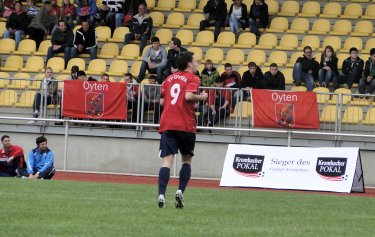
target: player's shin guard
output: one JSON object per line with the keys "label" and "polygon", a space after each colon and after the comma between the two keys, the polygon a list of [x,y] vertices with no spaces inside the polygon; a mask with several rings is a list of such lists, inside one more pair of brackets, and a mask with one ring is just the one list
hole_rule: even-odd
{"label": "player's shin guard", "polygon": [[181,168],[179,176],[179,191],[180,189],[183,193],[184,192],[190,179],[191,175],[191,168],[190,164],[186,163],[184,163]]}
{"label": "player's shin guard", "polygon": [[159,195],[161,194],[165,195],[166,191],[166,188],[168,184],[170,177],[170,169],[166,167],[161,167],[159,173],[158,187],[159,191]]}

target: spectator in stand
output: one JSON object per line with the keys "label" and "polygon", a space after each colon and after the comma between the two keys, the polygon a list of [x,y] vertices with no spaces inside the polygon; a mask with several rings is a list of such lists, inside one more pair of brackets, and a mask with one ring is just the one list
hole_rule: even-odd
{"label": "spectator in stand", "polygon": [[27,176],[30,179],[51,179],[56,171],[54,167],[54,154],[47,146],[47,139],[43,136],[36,138],[37,147],[30,151],[29,156],[27,162]]}
{"label": "spectator in stand", "polygon": [[210,90],[209,91],[209,95],[208,102],[210,109],[208,113],[208,121],[207,126],[212,126],[217,123],[221,119],[225,118],[226,117],[230,114],[231,106],[231,102],[232,94],[230,90],[223,88],[227,88],[223,79],[224,78],[217,78],[215,81],[215,88]]}
{"label": "spectator in stand", "polygon": [[17,1],[13,0],[4,0],[3,3],[3,13],[2,17],[7,18],[12,14],[15,8],[15,2]]}
{"label": "spectator in stand", "polygon": [[319,64],[312,56],[312,48],[309,46],[305,46],[303,50],[304,54],[303,56],[298,58],[295,65],[293,69],[293,77],[296,86],[301,86],[301,82],[304,81],[308,91],[312,91],[314,86],[314,80],[318,78]]}
{"label": "spectator in stand", "polygon": [[214,35],[214,40],[216,43],[219,33],[220,35],[221,27],[225,27],[225,23],[227,14],[227,5],[224,0],[209,0],[205,6],[203,10],[205,14],[209,14],[208,18],[207,19],[200,22],[200,29],[198,30],[202,31],[206,28],[210,26],[215,26]]}
{"label": "spectator in stand", "polygon": [[88,53],[90,54],[90,59],[93,60],[97,58],[97,37],[95,29],[89,25],[89,23],[87,20],[83,20],[81,24],[81,28],[77,30],[74,37],[73,46],[71,49],[71,58],[76,58],[77,54]]}
{"label": "spectator in stand", "polygon": [[[359,82],[359,94],[372,94],[375,89],[375,79],[374,81],[375,75],[375,48],[372,48],[370,51],[370,56],[369,58],[366,62],[364,72],[364,78],[362,78]],[[366,86],[368,86],[367,90],[366,91]]]}
{"label": "spectator in stand", "polygon": [[27,7],[27,12],[28,22],[32,22],[30,21],[36,16],[40,9],[39,8],[35,6],[36,2],[36,0],[28,0],[27,3],[28,9]]}
{"label": "spectator in stand", "polygon": [[27,31],[28,31],[29,38],[35,40],[36,44],[37,49],[38,48],[44,37],[46,35],[51,31],[54,26],[58,21],[58,17],[52,14],[50,2],[45,0],[44,5],[44,9],[39,11],[37,15],[32,20],[28,27]]}
{"label": "spectator in stand", "polygon": [[103,73],[105,74],[102,74],[100,81],[101,82],[110,82],[109,75],[107,73]]}
{"label": "spectator in stand", "polygon": [[74,20],[76,19],[77,14],[75,5],[70,3],[70,0],[63,0],[63,4],[61,14],[61,19],[65,21],[70,28],[72,29],[74,28],[73,21]]}
{"label": "spectator in stand", "polygon": [[143,50],[151,36],[151,35],[153,24],[152,18],[146,13],[146,9],[147,7],[146,3],[141,3],[138,7],[138,14],[132,17],[132,18],[129,22],[128,26],[129,26],[130,33],[126,34],[125,37],[125,45],[130,43],[131,41],[136,40],[140,40],[140,54],[142,54]]}
{"label": "spectator in stand", "polygon": [[213,65],[212,61],[210,60],[206,60],[204,69],[203,69],[201,77],[201,85],[205,87],[211,87],[215,86],[215,84],[216,78],[220,77],[220,75],[219,73]]}
{"label": "spectator in stand", "polygon": [[229,18],[229,24],[231,32],[238,34],[240,31],[240,27],[242,27],[244,31],[245,29],[248,24],[247,10],[247,6],[241,1],[243,0],[233,0],[234,2],[231,6],[228,14]]}
{"label": "spectator in stand", "polygon": [[59,6],[57,4],[57,0],[51,0],[51,11],[52,15],[53,15],[60,19],[61,15],[61,10]]}
{"label": "spectator in stand", "polygon": [[278,67],[276,63],[272,63],[270,66],[270,70],[264,74],[264,79],[263,77],[264,84],[263,88],[265,89],[274,90],[285,90],[285,78],[283,74],[278,69]]}
{"label": "spectator in stand", "polygon": [[160,41],[158,37],[153,37],[152,36],[151,41],[152,46],[148,48],[147,52],[144,55],[142,59],[143,60],[141,66],[138,79],[138,82],[140,82],[144,79],[146,71],[147,70],[151,73],[156,73],[157,75],[157,82],[162,85],[163,79],[163,71],[165,67],[167,64],[167,56],[166,52],[162,46],[160,46]]}
{"label": "spectator in stand", "polygon": [[18,2],[15,2],[15,9],[13,13],[8,17],[6,24],[6,29],[4,33],[4,38],[9,38],[14,37],[15,39],[16,45],[16,49],[17,49],[21,40],[23,35],[24,35],[27,28],[28,22],[27,13],[22,10],[22,6],[21,2],[16,1]]}
{"label": "spectator in stand", "polygon": [[[144,0],[125,0],[123,8],[123,12],[124,16],[128,16],[127,20],[131,20],[131,19],[134,15],[138,14],[138,8],[140,4],[146,4],[146,1]],[[124,22],[126,26],[128,22],[125,22],[125,18],[124,21]]]}
{"label": "spectator in stand", "polygon": [[73,65],[71,68],[70,78],[69,76],[68,80],[76,80],[78,79],[78,75],[79,67],[77,65]]}
{"label": "spectator in stand", "polygon": [[255,34],[259,36],[260,35],[259,28],[265,28],[268,26],[269,22],[268,5],[263,1],[265,0],[254,0],[254,1],[250,8],[249,16],[249,20],[250,32]]}
{"label": "spectator in stand", "polygon": [[77,80],[90,81],[98,81],[94,78],[90,76],[88,77],[87,78],[85,71],[81,70],[80,70],[78,71],[77,72]]}
{"label": "spectator in stand", "polygon": [[334,89],[340,88],[340,84],[344,84],[344,87],[349,89],[352,87],[353,83],[358,83],[362,76],[363,66],[364,68],[364,62],[358,55],[358,49],[354,47],[351,47],[349,53],[350,51],[350,57],[349,57],[343,61],[342,67],[342,71],[343,75],[339,75],[333,78],[333,83]]}
{"label": "spectator in stand", "polygon": [[63,20],[59,20],[57,29],[53,32],[51,39],[52,47],[51,45],[48,49],[47,56],[47,63],[50,58],[51,58],[57,53],[64,52],[64,56],[65,66],[67,66],[69,59],[70,61],[71,52],[71,48],[73,43],[73,39],[74,37],[72,29],[69,27],[68,29],[66,22]]}
{"label": "spectator in stand", "polygon": [[[263,89],[264,83],[264,79],[263,81],[264,76],[260,68],[253,62],[249,62],[248,65],[249,70],[245,71],[241,82],[241,87],[243,96],[243,100],[245,100],[250,97],[250,90],[251,88],[256,89]],[[238,92],[236,96],[237,101],[240,101],[241,98],[238,98]]]}
{"label": "spectator in stand", "polygon": [[328,45],[325,49],[321,56],[321,59],[319,73],[319,86],[324,87],[328,87],[329,83],[334,77],[339,75],[337,64],[338,63],[338,59],[334,51],[333,47]]}
{"label": "spectator in stand", "polygon": [[23,150],[20,146],[12,145],[11,142],[10,138],[8,135],[4,135],[1,137],[1,141],[3,146],[0,150],[0,177],[13,177],[18,176],[20,177],[25,175],[25,173],[26,163],[25,163]]}
{"label": "spectator in stand", "polygon": [[133,123],[137,122],[137,113],[138,109],[137,105],[138,93],[138,86],[137,82],[133,79],[133,75],[130,73],[126,73],[124,76],[125,83],[127,84],[127,90],[126,94],[127,102],[127,108],[128,110],[131,109],[131,118],[130,122],[134,122]]}
{"label": "spectator in stand", "polygon": [[181,53],[183,53],[187,51],[185,48],[181,47],[181,43],[180,39],[174,37],[171,40],[170,44],[169,42],[169,48],[167,56],[167,64],[165,69],[163,72],[163,78],[165,78],[174,73],[178,71],[177,62],[178,59]]}
{"label": "spectator in stand", "polygon": [[114,32],[115,28],[119,27],[122,25],[124,16],[123,10],[124,0],[103,0],[101,6],[99,6],[98,12],[100,12],[101,17],[105,22],[111,29],[112,33]]}
{"label": "spectator in stand", "polygon": [[95,27],[95,14],[96,14],[98,10],[96,4],[96,0],[76,0],[77,8],[77,24],[81,24],[84,20],[88,21],[91,27]]}
{"label": "spectator in stand", "polygon": [[154,75],[150,75],[148,81],[149,79],[149,83],[144,86],[144,110],[147,111],[154,110],[153,119],[154,124],[158,124],[161,114],[162,108],[160,104],[160,97],[161,99],[160,91],[160,87],[156,85],[156,76]]}
{"label": "spectator in stand", "polygon": [[225,63],[224,67],[225,69],[225,70],[221,75],[222,81],[224,81],[224,85],[225,87],[236,88],[240,88],[241,81],[241,77],[239,73],[235,71],[233,71],[232,65],[229,63]]}

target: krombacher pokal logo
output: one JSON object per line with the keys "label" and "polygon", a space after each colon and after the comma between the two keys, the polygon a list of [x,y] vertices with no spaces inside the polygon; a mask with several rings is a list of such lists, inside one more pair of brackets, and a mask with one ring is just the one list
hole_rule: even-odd
{"label": "krombacher pokal logo", "polygon": [[316,172],[320,175],[321,178],[332,181],[342,181],[347,180],[348,176],[344,173],[346,172],[347,158],[327,157],[318,157],[317,162],[316,168]]}
{"label": "krombacher pokal logo", "polygon": [[263,171],[262,171],[264,160],[264,156],[258,155],[239,154],[235,154],[233,162],[233,169],[239,174],[243,176],[256,178],[265,176]]}

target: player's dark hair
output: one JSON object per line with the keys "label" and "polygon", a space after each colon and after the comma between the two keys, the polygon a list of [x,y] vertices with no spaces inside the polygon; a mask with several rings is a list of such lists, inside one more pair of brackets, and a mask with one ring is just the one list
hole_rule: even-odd
{"label": "player's dark hair", "polygon": [[186,70],[188,66],[188,63],[193,61],[193,57],[194,53],[189,51],[188,51],[181,54],[177,61],[177,65],[179,70],[182,71]]}
{"label": "player's dark hair", "polygon": [[39,143],[40,144],[44,142],[47,142],[47,139],[43,136],[39,136],[41,137],[36,138],[36,143],[39,147]]}
{"label": "player's dark hair", "polygon": [[4,139],[7,138],[11,138],[7,135],[3,135],[1,138],[2,143]]}

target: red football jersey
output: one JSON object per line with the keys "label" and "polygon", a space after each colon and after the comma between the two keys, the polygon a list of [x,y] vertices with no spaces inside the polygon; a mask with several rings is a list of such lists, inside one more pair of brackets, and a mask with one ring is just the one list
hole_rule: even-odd
{"label": "red football jersey", "polygon": [[196,131],[195,102],[190,102],[185,99],[185,93],[188,92],[197,93],[200,82],[199,77],[191,73],[184,71],[180,71],[182,72],[177,72],[169,76],[164,82],[161,89],[161,94],[164,98],[164,106],[160,122],[159,132],[163,132],[167,130],[172,130],[190,132],[195,133]]}

